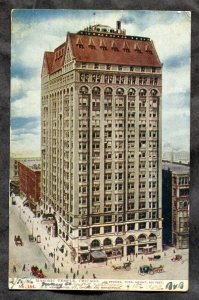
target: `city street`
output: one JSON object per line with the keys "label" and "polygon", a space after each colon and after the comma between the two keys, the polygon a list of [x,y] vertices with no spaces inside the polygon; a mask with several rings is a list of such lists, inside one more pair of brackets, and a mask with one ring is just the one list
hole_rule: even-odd
{"label": "city street", "polygon": [[[123,269],[115,270],[113,269],[112,265],[121,266],[125,262],[127,262],[127,258],[107,260],[107,263],[97,263],[75,264],[71,261],[70,252],[70,248],[58,237],[54,238],[48,235],[45,226],[41,223],[42,218],[33,218],[33,214],[29,208],[23,206],[23,200],[19,197],[15,197],[16,205],[10,205],[10,244],[9,249],[10,253],[9,266],[10,277],[32,277],[30,269],[31,265],[36,265],[41,269],[47,278],[71,278],[86,279],[95,277],[99,279],[155,279],[184,280],[188,279],[188,250],[174,250],[174,248],[170,248],[162,253],[157,253],[161,255],[161,259],[156,261],[149,261],[147,255],[140,255],[132,257],[128,257],[129,261],[131,258],[131,269],[128,271]],[[139,267],[143,265],[151,265],[154,267],[164,266],[164,272],[152,275],[146,274],[144,277],[138,274]],[[41,242],[29,242],[28,235],[33,233],[34,237],[35,237],[39,234]],[[23,241],[23,246],[16,246],[13,238],[19,234]],[[178,254],[182,255],[182,261],[171,262],[171,258]],[[62,254],[60,247],[64,244],[65,250]],[[16,266],[16,272],[13,273],[13,266]],[[22,270],[24,266],[25,263],[25,271]],[[55,268],[56,272],[54,272],[53,265]]]}

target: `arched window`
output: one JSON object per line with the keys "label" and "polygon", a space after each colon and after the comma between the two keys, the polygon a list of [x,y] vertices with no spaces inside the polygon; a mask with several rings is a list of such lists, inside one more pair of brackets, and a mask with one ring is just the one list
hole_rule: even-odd
{"label": "arched window", "polygon": [[112,241],[108,238],[106,238],[103,243],[104,246],[111,246],[112,245]]}
{"label": "arched window", "polygon": [[93,240],[91,244],[91,248],[96,248],[100,247],[100,242],[97,240]]}
{"label": "arched window", "polygon": [[115,243],[116,245],[119,244],[123,244],[123,239],[119,237],[117,238],[116,239]]}
{"label": "arched window", "polygon": [[129,236],[128,236],[127,240],[129,243],[133,243],[135,240],[135,238],[131,235]]}
{"label": "arched window", "polygon": [[80,87],[79,93],[82,94],[88,94],[88,88],[85,86],[81,86],[83,87]]}
{"label": "arched window", "polygon": [[128,96],[134,96],[136,93],[135,89],[131,88],[128,90]]}
{"label": "arched window", "polygon": [[157,240],[157,238],[155,234],[151,233],[149,236],[149,240]]}
{"label": "arched window", "polygon": [[138,236],[138,241],[146,241],[146,236],[143,234],[142,234]]}
{"label": "arched window", "polygon": [[95,95],[100,95],[101,90],[100,89],[99,87],[94,87],[92,90],[92,94]]}
{"label": "arched window", "polygon": [[152,89],[150,93],[151,96],[157,96],[158,92],[157,90],[153,89]]}
{"label": "arched window", "polygon": [[147,92],[145,89],[141,89],[139,92],[139,96],[146,96]]}
{"label": "arched window", "polygon": [[112,95],[113,90],[111,89],[113,88],[108,87],[106,89],[105,87],[104,94],[107,95]]}
{"label": "arched window", "polygon": [[116,91],[116,94],[119,95],[123,95],[124,93],[124,89],[120,88],[119,87]]}

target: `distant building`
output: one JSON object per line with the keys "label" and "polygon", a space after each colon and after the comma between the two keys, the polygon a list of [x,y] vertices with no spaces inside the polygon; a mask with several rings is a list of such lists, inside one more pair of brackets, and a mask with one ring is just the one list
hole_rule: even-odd
{"label": "distant building", "polygon": [[181,249],[188,248],[189,232],[189,188],[190,174],[190,170],[188,165],[182,164],[163,162],[163,174],[162,179],[163,185],[162,196],[163,218],[163,244],[170,244],[174,245],[177,249]]}
{"label": "distant building", "polygon": [[27,204],[31,209],[34,213],[38,213],[38,206],[40,203],[40,183],[41,171],[40,160],[23,160],[25,161],[20,161],[18,162],[19,174],[19,182],[20,192],[23,193],[26,198],[24,204]]}
{"label": "distant building", "polygon": [[166,160],[170,162],[184,163],[186,164],[190,162],[190,156],[189,152],[185,151],[175,151],[169,150],[171,151],[163,151],[163,160]]}

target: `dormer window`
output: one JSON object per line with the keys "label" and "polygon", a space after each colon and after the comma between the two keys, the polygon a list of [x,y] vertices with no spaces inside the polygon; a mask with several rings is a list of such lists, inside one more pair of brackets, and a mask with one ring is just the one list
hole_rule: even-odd
{"label": "dormer window", "polygon": [[113,41],[111,47],[111,49],[115,51],[119,51],[119,50],[115,41]]}
{"label": "dormer window", "polygon": [[107,64],[109,65],[106,65],[106,69],[109,70],[111,69],[111,65]]}
{"label": "dormer window", "polygon": [[134,50],[138,52],[141,52],[139,45],[136,43],[134,46]]}
{"label": "dormer window", "polygon": [[119,65],[118,68],[118,70],[122,70],[122,66]]}
{"label": "dormer window", "polygon": [[76,45],[78,48],[84,48],[81,38],[77,38]]}
{"label": "dormer window", "polygon": [[123,48],[124,52],[130,52],[130,49],[127,42],[125,41],[123,44]]}
{"label": "dormer window", "polygon": [[103,39],[101,40],[100,41],[100,48],[103,50],[107,50],[107,47]]}
{"label": "dormer window", "polygon": [[97,48],[95,46],[95,44],[92,38],[91,39],[90,37],[89,42],[88,44],[89,48],[93,49]]}
{"label": "dormer window", "polygon": [[94,64],[94,69],[99,69],[99,64]]}
{"label": "dormer window", "polygon": [[145,47],[145,51],[148,52],[152,52],[152,51],[149,45],[147,44]]}

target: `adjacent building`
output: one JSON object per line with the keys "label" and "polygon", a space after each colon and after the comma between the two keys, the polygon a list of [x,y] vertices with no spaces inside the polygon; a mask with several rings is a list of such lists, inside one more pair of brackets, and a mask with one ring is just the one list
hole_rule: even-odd
{"label": "adjacent building", "polygon": [[175,163],[163,162],[163,199],[162,197],[163,204],[163,242],[166,244],[171,244],[178,249],[183,249],[188,248],[189,242],[189,190],[190,174],[190,170],[188,165],[179,164]]}
{"label": "adjacent building", "polygon": [[54,214],[57,221],[58,235],[71,246],[74,257],[81,261],[94,259],[93,252],[98,250],[99,257],[112,257],[140,253],[150,253],[162,250],[162,180],[161,151],[162,66],[152,40],[148,38],[127,35],[125,30],[121,29],[121,23],[117,22],[116,29],[102,25],[94,25],[75,33],[68,33],[65,42],[59,46],[52,52],[45,52],[43,62],[41,79],[42,165],[42,175],[41,179],[42,189],[41,200],[44,213]]}
{"label": "adjacent building", "polygon": [[24,195],[26,198],[24,205],[27,204],[30,208],[35,214],[40,214],[39,209],[40,211],[39,205],[40,207],[40,200],[41,196],[40,195],[41,165],[41,161],[39,160],[25,160],[23,161],[19,161],[18,163],[19,175],[19,183],[20,193]]}

